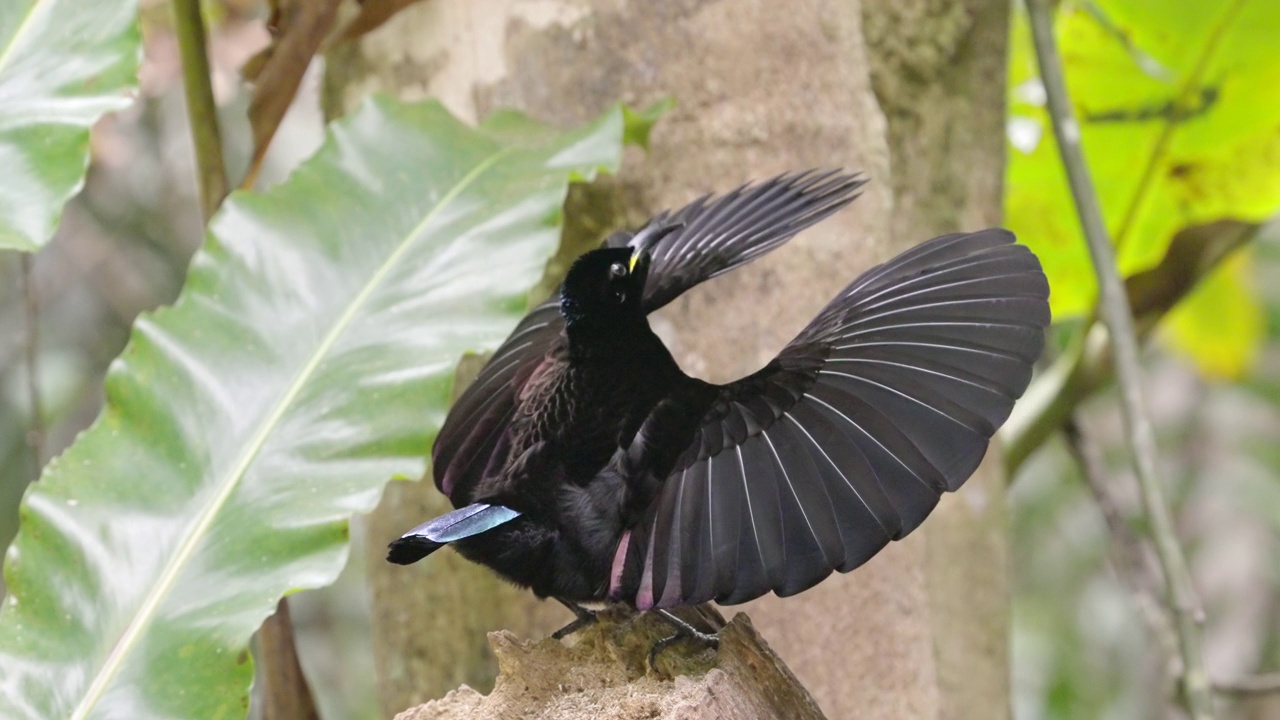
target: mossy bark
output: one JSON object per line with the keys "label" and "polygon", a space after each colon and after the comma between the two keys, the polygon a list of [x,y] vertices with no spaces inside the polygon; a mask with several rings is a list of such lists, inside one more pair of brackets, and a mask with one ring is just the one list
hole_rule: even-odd
{"label": "mossy bark", "polygon": [[745,614],[740,614],[722,630],[717,651],[676,646],[660,655],[653,670],[646,661],[650,645],[670,633],[670,627],[652,615],[609,616],[575,635],[567,645],[555,640],[523,641],[505,630],[490,634],[489,645],[501,668],[494,691],[485,695],[463,686],[440,699],[405,711],[396,720],[490,720],[494,718],[553,718],[565,720],[825,720],[818,706],[756,631]]}
{"label": "mossy bark", "polygon": [[[887,118],[895,201],[893,233],[898,238],[918,240],[961,229],[973,229],[1000,224],[1003,194],[1005,95],[1009,3],[998,0],[898,0],[863,4],[873,87]],[[1004,476],[997,452],[989,452],[986,461],[958,494],[947,496],[922,528],[925,545],[925,571],[940,703],[937,718],[1010,718],[1009,630],[1010,604],[1007,509]]]}
{"label": "mossy bark", "polygon": [[[515,107],[548,122],[579,124],[619,100],[642,106],[669,95],[679,104],[654,130],[649,153],[630,149],[623,171],[594,198],[623,224],[637,224],[651,213],[736,184],[793,169],[837,165],[865,171],[873,181],[855,205],[754,265],[716,279],[659,313],[653,323],[687,371],[713,381],[734,378],[762,366],[838,290],[868,266],[939,232],[995,224],[999,218],[1003,139],[1002,107],[1007,3],[1002,0],[863,0],[659,0],[627,3],[620,0],[432,0],[412,7],[357,44],[332,53],[327,95],[330,108],[348,108],[373,89],[409,97],[436,96],[465,118],[499,107]],[[1007,590],[1003,491],[995,468],[986,465],[958,496],[947,498],[923,531],[892,545],[862,568],[791,599],[765,598],[745,606],[757,626],[831,718],[993,718],[1008,717]],[[400,666],[406,673],[383,681],[384,707],[402,707],[455,677],[475,686],[493,673],[477,661],[484,653],[480,628],[499,629],[515,618],[525,623],[521,635],[551,628],[531,597],[506,597],[479,612],[464,592],[441,586],[488,582],[433,557],[418,586],[388,582],[374,563],[375,611],[382,666]],[[373,546],[404,528],[382,511],[369,522]],[[433,488],[409,490],[429,497]]]}

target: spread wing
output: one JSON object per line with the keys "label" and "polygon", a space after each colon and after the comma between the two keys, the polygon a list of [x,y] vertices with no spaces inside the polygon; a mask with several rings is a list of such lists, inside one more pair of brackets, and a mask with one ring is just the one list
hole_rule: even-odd
{"label": "spread wing", "polygon": [[[755,185],[745,185],[719,198],[703,197],[674,213],[662,213],[651,222],[682,222],[685,226],[666,237],[655,250],[645,290],[645,311],[654,311],[698,283],[757,258],[853,201],[865,179],[838,171],[783,175]],[[512,418],[520,391],[560,337],[564,327],[555,296],[534,308],[517,326],[450,411],[433,447],[432,464],[436,486],[459,507],[471,501],[470,491],[489,470],[491,463],[501,463],[507,452],[503,430]],[[633,234],[616,233],[605,242],[611,246],[625,246]]]}
{"label": "spread wing", "polygon": [[[649,224],[683,223],[684,227],[668,236],[654,251],[643,300],[645,312],[653,312],[696,285],[768,253],[804,229],[824,219],[855,200],[867,179],[859,175],[833,170],[785,174],[757,184],[746,184],[720,197],[703,196],[676,212],[663,212],[651,220]],[[632,239],[632,233],[616,233],[606,243],[614,248],[625,245]]]}
{"label": "spread wing", "polygon": [[623,538],[615,557],[610,596],[632,600],[641,609],[705,602],[739,603],[771,591],[783,596],[801,592],[837,570],[846,573],[919,525],[946,491],[955,491],[979,465],[991,437],[1027,386],[1049,321],[1048,286],[1037,258],[1005,230],[935,238],[864,274],[846,289],[763,370],[721,388],[693,439],[661,486],[642,521]]}

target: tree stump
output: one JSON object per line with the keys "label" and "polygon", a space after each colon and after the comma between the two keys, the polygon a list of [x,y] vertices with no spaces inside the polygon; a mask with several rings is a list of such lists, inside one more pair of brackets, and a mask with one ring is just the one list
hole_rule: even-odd
{"label": "tree stump", "polygon": [[679,642],[658,655],[656,671],[648,666],[647,655],[654,642],[672,633],[671,626],[656,616],[609,609],[600,614],[598,622],[565,639],[521,640],[507,630],[489,633],[489,644],[498,661],[499,673],[494,690],[486,696],[464,685],[446,696],[400,713],[395,720],[474,720],[542,718],[562,720],[825,720],[815,701],[754,628],[746,614],[738,614],[721,630],[718,650]]}

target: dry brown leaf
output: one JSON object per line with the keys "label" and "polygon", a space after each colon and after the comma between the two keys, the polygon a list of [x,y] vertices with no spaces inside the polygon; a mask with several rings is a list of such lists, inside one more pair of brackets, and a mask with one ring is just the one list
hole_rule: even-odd
{"label": "dry brown leaf", "polygon": [[355,39],[379,27],[392,16],[405,8],[423,0],[362,0],[359,13],[341,30],[336,39],[337,43]]}
{"label": "dry brown leaf", "polygon": [[254,147],[249,169],[240,187],[247,188],[253,185],[271,141],[294,97],[311,60],[320,50],[334,29],[341,0],[273,0],[271,17],[268,25],[274,39],[270,46],[247,62],[241,73],[256,83],[249,109]]}

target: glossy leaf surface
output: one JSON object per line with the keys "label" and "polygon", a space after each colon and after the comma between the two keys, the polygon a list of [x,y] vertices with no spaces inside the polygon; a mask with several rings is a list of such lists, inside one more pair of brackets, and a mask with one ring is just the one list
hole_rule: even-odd
{"label": "glossy leaf surface", "polygon": [[0,169],[0,249],[36,250],[50,240],[65,203],[83,184],[89,153],[89,127],[105,113],[129,105],[129,92],[134,88],[141,51],[136,1],[104,2],[93,0],[5,0],[0,3]]}
{"label": "glossy leaf surface", "polygon": [[140,318],[130,342],[109,373],[105,412],[26,494],[20,533],[5,560],[10,596],[0,614],[0,718],[216,718],[244,716],[252,671],[246,648],[251,635],[283,594],[332,582],[346,558],[350,515],[371,510],[388,478],[422,475],[428,448],[446,410],[455,366],[463,352],[491,349],[515,323],[556,244],[568,181],[618,165],[624,125],[617,109],[582,130],[564,133],[506,113],[473,130],[435,104],[406,105],[378,99],[334,126],[324,146],[285,183],[262,194],[233,194],[216,217],[177,304]]}

